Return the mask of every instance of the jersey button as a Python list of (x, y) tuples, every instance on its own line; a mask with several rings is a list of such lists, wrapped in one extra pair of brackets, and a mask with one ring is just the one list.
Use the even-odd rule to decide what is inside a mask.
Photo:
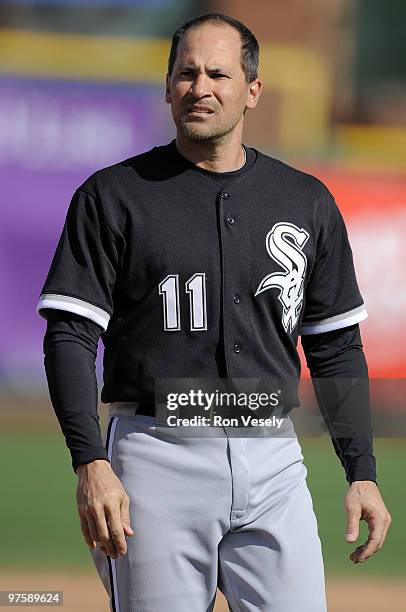
[(235, 294), (233, 300), (235, 304), (236, 304), (240, 303), (240, 296), (237, 294)]
[(233, 216), (228, 216), (226, 220), (228, 224), (232, 225), (233, 224), (235, 223), (235, 220)]
[(239, 353), (241, 349), (240, 345), (239, 344), (235, 344), (234, 347), (234, 351), (235, 353)]
[(226, 192), (222, 192), (221, 194), (221, 198), (224, 199), (226, 199), (230, 197), (230, 195)]

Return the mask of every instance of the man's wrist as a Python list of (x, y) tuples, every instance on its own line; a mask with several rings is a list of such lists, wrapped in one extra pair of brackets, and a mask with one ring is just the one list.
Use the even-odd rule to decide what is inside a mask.
[(350, 485), (360, 485), (368, 483), (372, 483), (377, 486), (378, 486), (376, 480), (368, 479), (355, 479), (357, 480), (352, 480), (350, 483)]
[(96, 466), (97, 464), (101, 464), (106, 462), (110, 463), (109, 459), (107, 458), (97, 458), (78, 465), (74, 470), (77, 475), (80, 475), (80, 473), (86, 470), (89, 470)]

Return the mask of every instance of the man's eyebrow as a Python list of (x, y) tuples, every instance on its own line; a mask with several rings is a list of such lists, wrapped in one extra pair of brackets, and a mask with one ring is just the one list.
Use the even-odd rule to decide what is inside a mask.
[[(216, 73), (229, 71), (224, 66), (224, 68), (216, 66), (215, 66), (207, 68), (209, 72), (211, 72)], [(187, 69), (190, 70), (195, 70), (197, 66), (190, 64), (184, 64), (180, 65), (179, 70), (183, 70)]]

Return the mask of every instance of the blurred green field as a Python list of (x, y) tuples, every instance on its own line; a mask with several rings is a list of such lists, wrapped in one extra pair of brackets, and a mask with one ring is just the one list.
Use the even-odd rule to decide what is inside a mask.
[[(59, 430), (32, 425), (26, 426), (11, 423), (2, 425), (0, 435), (0, 458), (2, 469), (2, 479), (0, 513), (0, 567), (11, 569), (36, 567), (58, 570), (72, 568), (94, 571), (89, 552), (81, 534), (76, 507), (75, 494), (77, 477), (71, 467), (70, 456)], [(347, 544), (344, 538), (345, 520), (343, 505), (346, 484), (343, 471), (334, 453), (329, 437), (300, 439), (308, 471), (308, 483), (312, 493), (324, 553), (326, 572), (344, 574), (350, 572), (357, 575), (405, 576), (406, 572), (404, 512), (406, 501), (405, 475), (406, 471), (406, 444), (404, 439), (377, 439), (375, 443), (380, 487), (393, 519), (386, 546), (366, 563), (355, 566), (347, 559), (355, 546)], [(366, 539), (366, 525), (363, 525), (359, 544)]]

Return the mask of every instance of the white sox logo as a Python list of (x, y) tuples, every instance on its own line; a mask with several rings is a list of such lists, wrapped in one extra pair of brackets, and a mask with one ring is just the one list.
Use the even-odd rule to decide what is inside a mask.
[(278, 297), (283, 307), (282, 323), (286, 331), (291, 332), (297, 324), (303, 300), (304, 282), (307, 265), (307, 259), (302, 250), (309, 237), (309, 233), (305, 230), (287, 222), (281, 222), (275, 224), (266, 236), (266, 248), (269, 255), (284, 269), (286, 273), (271, 273), (262, 279), (256, 291), (255, 296), (271, 288), (278, 288), (280, 292)]

